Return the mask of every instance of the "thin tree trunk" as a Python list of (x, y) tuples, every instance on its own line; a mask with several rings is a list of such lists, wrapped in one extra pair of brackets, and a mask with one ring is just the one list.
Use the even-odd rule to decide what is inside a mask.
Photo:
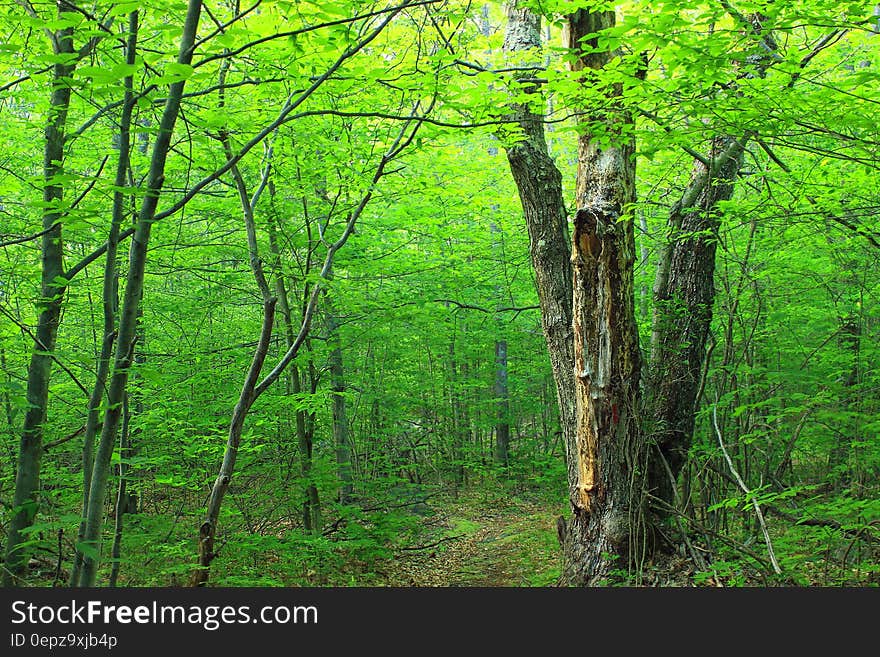
[[(145, 266), (150, 235), (163, 182), (166, 159), (170, 149), (172, 136), (179, 111), (185, 80), (171, 84), (154, 146), (148, 176), (147, 191), (140, 209), (137, 224), (130, 251), (129, 267), (116, 345), (113, 371), (108, 392), (108, 403), (98, 447), (96, 452), (89, 497), (86, 528), (83, 543), (89, 547), (84, 562), (80, 585), (86, 587), (94, 586), (100, 559), (102, 522), (110, 459), (119, 425), (122, 402), (126, 389), (133, 354), (140, 300), (143, 294)], [(201, 0), (189, 0), (177, 63), (189, 65), (193, 56), (195, 37), (202, 5)]]
[[(256, 388), (271, 341), (277, 297), (273, 296), (264, 272), (258, 246), (255, 218), (255, 209), (261, 193), (268, 182), (271, 171), (271, 147), (269, 147), (269, 156), (262, 173), (261, 183), (256, 193), (251, 197), (237, 164), (233, 164), (230, 169), (239, 198), (245, 225), (248, 248), (249, 264), (263, 301), (263, 319), (260, 337), (231, 419), (224, 456), (219, 473), (212, 488), (205, 519), (199, 528), (198, 555), (198, 567), (193, 574), (192, 581), (193, 586), (204, 586), (207, 582), (211, 563), (216, 556), (214, 546), (221, 507), (233, 475), (245, 419), (253, 403), (257, 397)], [(228, 134), (223, 130), (220, 137), (228, 162), (234, 158)], [(229, 60), (226, 59), (218, 77), (221, 88), (224, 83)], [(220, 108), (224, 106), (225, 100), (221, 91)]]
[(510, 424), (509, 425), (510, 407), (508, 384), (507, 340), (500, 339), (495, 341), (495, 380), (494, 389), (496, 409), (496, 415), (495, 432), (496, 436), (495, 455), (496, 464), (506, 467), (509, 463)]
[(125, 513), (129, 511), (129, 499), (127, 491), (127, 469), (126, 460), (129, 456), (129, 445), (131, 413), (129, 407), (129, 395), (126, 394), (123, 401), (123, 413), (122, 426), (120, 434), (120, 463), (118, 469), (119, 478), (115, 508), (114, 538), (111, 553), (112, 562), (108, 585), (110, 587), (116, 587), (120, 568), (121, 546)]
[[(298, 354), (310, 331), (312, 318), (324, 289), (321, 281), (330, 278), (333, 260), (337, 251), (344, 246), (351, 235), (358, 219), (372, 197), (375, 186), (383, 176), (388, 163), (413, 141), (422, 122), (416, 120), (414, 126), (408, 122), (401, 128), (395, 141), (379, 162), (369, 187), (357, 206), (350, 214), (340, 237), (328, 247), (319, 275), (319, 281), (315, 284), (304, 308), (299, 331), (287, 351), (269, 373), (259, 382), (259, 377), (270, 342), (277, 299), (270, 296), (269, 287), (262, 270), (262, 265), (258, 254), (253, 213), (260, 192), (249, 202), (242, 178), (234, 161), (230, 166), (242, 204), (247, 231), (250, 265), (263, 298), (263, 322), (260, 339), (232, 416), (223, 463), (212, 490), (205, 519), (199, 527), (197, 567), (191, 578), (192, 586), (204, 586), (208, 581), (211, 563), (216, 556), (214, 546), (220, 509), (232, 476), (244, 422), (253, 403), (277, 381)], [(387, 18), (359, 43), (361, 48), (377, 36), (391, 20), (392, 16)], [(266, 180), (270, 172), (268, 165), (263, 175)], [(230, 151), (228, 142), (224, 137), (226, 149)]]
[(212, 490), (207, 509), (206, 517), (199, 529), (198, 556), (198, 568), (193, 574), (192, 585), (201, 587), (207, 583), (210, 565), (216, 555), (214, 548), (218, 521), (223, 499), (231, 481), (233, 473), (245, 418), (256, 397), (255, 389), (270, 344), (276, 301), (274, 297), (264, 302), (263, 311), (263, 323), (260, 338), (238, 400), (232, 414), (223, 462)]
[[(121, 190), (125, 187), (130, 163), (131, 133), (133, 102), (133, 76), (127, 76), (124, 80), (125, 89), (120, 120), (119, 149), (115, 178), (111, 225), (108, 237), (103, 278), (102, 300), (103, 316), (103, 336), (94, 387), (89, 400), (85, 434), (83, 440), (82, 458), (83, 472), (83, 514), (78, 534), (78, 543), (84, 540), (88, 502), (94, 458), (95, 439), (100, 427), (100, 408), (104, 395), (112, 356), (118, 306), (118, 288), (117, 249), (121, 227), (125, 216), (125, 195)], [(135, 61), (138, 26), (138, 11), (129, 14), (128, 37), (126, 48), (126, 62), (132, 66)], [(84, 556), (77, 547), (71, 572), (70, 585), (75, 586), (79, 581)]]
[[(296, 413), (296, 425), (298, 444), (301, 456), (301, 474), (305, 483), (305, 496), (303, 504), (303, 521), (305, 530), (314, 534), (320, 534), (323, 528), (323, 520), (319, 493), (313, 474), (313, 440), (315, 423), (313, 414), (299, 408)], [(302, 380), (299, 368), (293, 365), (289, 379), (292, 386), (292, 392), (297, 395), (302, 393)], [(316, 381), (312, 367), (309, 367), (309, 391), (313, 396), (316, 392)]]
[(851, 418), (856, 417), (858, 406), (858, 396), (855, 391), (860, 380), (861, 319), (855, 312), (840, 320), (839, 335), (839, 343), (850, 360), (850, 365), (842, 381), (844, 391), (842, 400), (843, 410), (848, 417), (841, 425), (841, 429), (835, 437), (835, 443), (830, 452), (828, 466), (833, 478), (835, 486), (838, 490), (852, 486), (853, 473), (849, 463), (852, 442), (858, 434), (853, 429)]
[[(494, 351), (495, 379), (493, 389), (495, 400), (495, 463), (506, 468), (509, 464), (510, 422), (510, 403), (508, 381), (508, 344), (504, 336), (505, 326), (500, 313), (496, 311), (494, 319), (495, 327), (495, 347)], [(501, 230), (496, 224), (492, 223), (489, 228), (493, 236), (493, 243), (492, 248), (499, 262), (504, 262), (503, 236)], [(500, 285), (496, 285), (495, 291), (496, 299), (496, 309), (503, 305), (503, 297), (504, 291)]]
[[(300, 472), (305, 484), (302, 518), (304, 528), (307, 532), (320, 533), (323, 523), (320, 504), (320, 496), (312, 473), (313, 433), (314, 421), (311, 414), (302, 409), (297, 409), (295, 422), (297, 438), (301, 461)], [(270, 214), (268, 225), (269, 244), (276, 272), (274, 280), (275, 293), (284, 324), (286, 345), (288, 349), (294, 344), (295, 336), (287, 287), (285, 283), (274, 217)], [(299, 368), (293, 364), (287, 380), (287, 390), (289, 395), (300, 395), (302, 391), (302, 380)], [(269, 179), (268, 187), (272, 200), (275, 195), (274, 186)], [(306, 274), (310, 268), (311, 260), (307, 257)], [(314, 379), (310, 392), (314, 393)]]
[[(54, 32), (52, 40), (54, 53), (60, 61), (54, 65), (48, 123), (45, 130), (43, 201), (46, 207), (42, 219), (41, 266), (41, 308), (28, 372), (27, 389), (27, 407), (19, 446), (13, 503), (14, 511), (6, 537), (6, 550), (2, 581), (4, 586), (18, 585), (29, 557), (29, 550), (20, 544), (26, 541), (26, 530), (33, 525), (39, 504), (39, 487), (44, 428), (47, 412), (51, 368), (60, 320), (61, 308), (67, 285), (64, 274), (61, 212), (64, 189), (57, 181), (63, 174), (63, 166), (66, 124), (71, 95), (69, 80), (75, 67), (71, 60), (73, 53), (73, 28), (69, 27)], [(59, 16), (67, 3), (58, 1)]]
[(329, 343), (332, 347), (329, 357), (329, 367), (331, 378), (332, 404), (332, 422), (337, 468), (337, 476), (340, 485), (338, 499), (341, 504), (346, 504), (351, 500), (353, 489), (350, 439), (345, 394), (346, 390), (343, 355), (338, 325), (333, 306), (330, 300), (326, 298), (326, 323)]

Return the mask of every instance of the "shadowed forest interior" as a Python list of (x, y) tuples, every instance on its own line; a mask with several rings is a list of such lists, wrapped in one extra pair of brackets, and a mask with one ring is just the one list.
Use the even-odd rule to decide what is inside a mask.
[(880, 4), (842, 0), (725, 0), (609, 3), (592, 0), (337, 0), (20, 1), (5, 4), (0, 20), (0, 551), (4, 586), (329, 586), (876, 586), (880, 581), (880, 128)]

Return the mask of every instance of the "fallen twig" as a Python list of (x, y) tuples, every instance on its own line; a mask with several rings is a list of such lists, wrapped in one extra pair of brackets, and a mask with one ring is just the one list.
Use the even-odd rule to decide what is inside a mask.
[(460, 535), (445, 537), (435, 542), (426, 545), (418, 546), (409, 546), (405, 547), (397, 548), (397, 551), (414, 551), (428, 549), (439, 545), (445, 542), (459, 539), (465, 537), (465, 534)]

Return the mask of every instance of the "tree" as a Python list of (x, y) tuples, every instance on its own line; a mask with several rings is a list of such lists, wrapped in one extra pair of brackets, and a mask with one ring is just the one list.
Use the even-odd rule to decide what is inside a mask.
[(46, 419), (52, 363), (67, 280), (64, 265), (64, 248), (62, 233), (64, 209), (64, 151), (71, 92), (69, 80), (79, 58), (74, 49), (74, 28), (68, 24), (68, 3), (59, 0), (57, 7), (59, 21), (63, 26), (48, 32), (56, 62), (52, 67), (51, 94), (45, 137), (43, 164), (43, 212), (41, 237), (42, 251), (42, 292), (38, 304), (40, 311), (27, 378), (27, 406), (17, 460), (14, 511), (7, 536), (3, 580), (4, 587), (13, 584), (21, 576), (28, 559), (26, 530), (33, 524), (38, 508), (40, 470), (43, 450), (43, 429)]
[(522, 499), (535, 504), (534, 533), (516, 547), (554, 552), (550, 516), (556, 516), (564, 558), (556, 574), (567, 585), (695, 583), (871, 583), (876, 573), (877, 369), (878, 306), (877, 137), (873, 113), (880, 87), (874, 7), (858, 2), (561, 3), (369, 2), (271, 2), (190, 8), (140, 2), (137, 10), (98, 0), (90, 5), (18, 5), (0, 18), (8, 43), (0, 48), (0, 396), (5, 418), (0, 424), (0, 499), (9, 583), (44, 585), (327, 585), (382, 582), (426, 545), (439, 553), (461, 534), (497, 530)]

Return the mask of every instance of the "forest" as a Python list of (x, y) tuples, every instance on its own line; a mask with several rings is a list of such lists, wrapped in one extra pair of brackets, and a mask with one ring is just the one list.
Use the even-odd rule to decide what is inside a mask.
[(0, 553), (4, 587), (871, 587), (880, 585), (880, 25), (880, 5), (859, 0), (137, 0), (2, 0), (0, 18)]

